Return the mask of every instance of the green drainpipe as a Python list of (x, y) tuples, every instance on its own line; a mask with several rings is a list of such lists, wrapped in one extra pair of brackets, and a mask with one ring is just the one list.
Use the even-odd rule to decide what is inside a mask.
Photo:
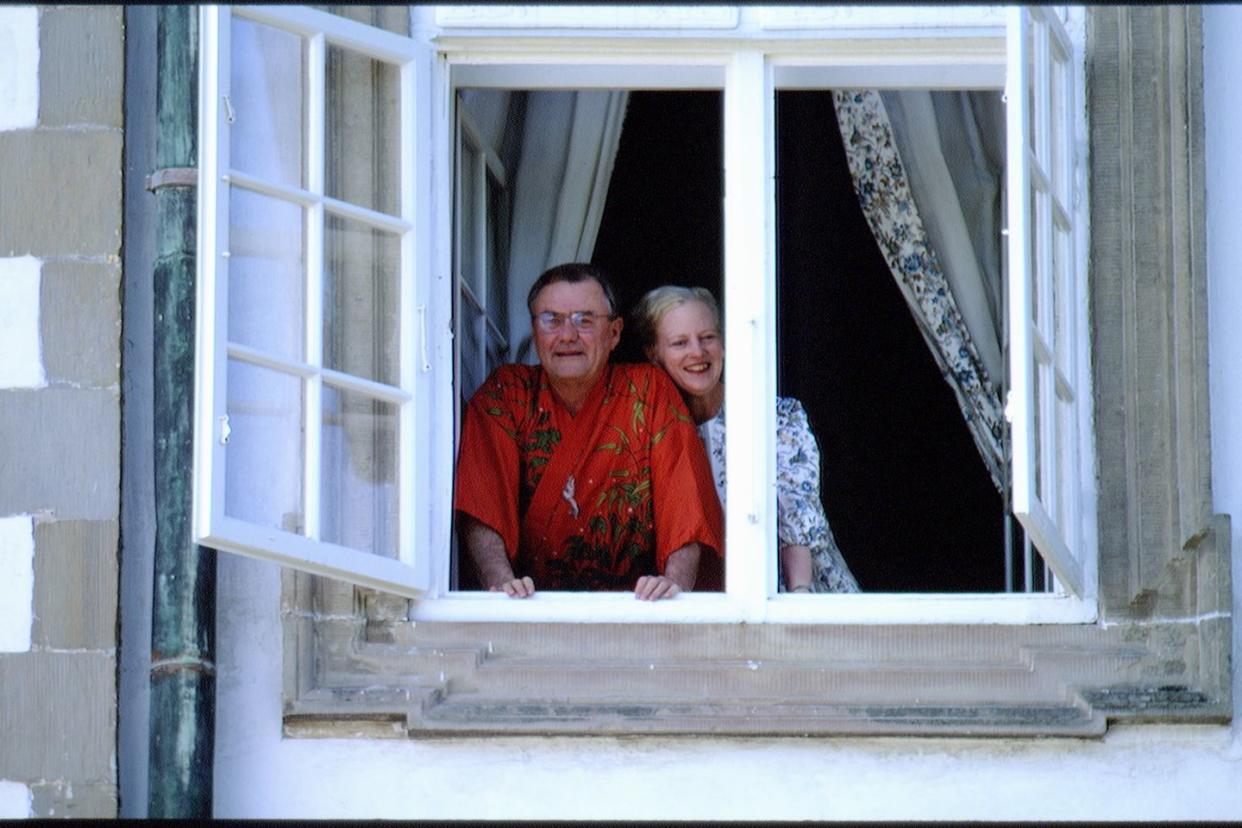
[(198, 10), (195, 6), (161, 5), (158, 14), (156, 169), (147, 184), (156, 197), (157, 234), (154, 271), (154, 482), (156, 517), (152, 622), (148, 815), (153, 818), (203, 818), (212, 816), (215, 667), (214, 662), (215, 552), (191, 542), (192, 447), (194, 388), (197, 126)]

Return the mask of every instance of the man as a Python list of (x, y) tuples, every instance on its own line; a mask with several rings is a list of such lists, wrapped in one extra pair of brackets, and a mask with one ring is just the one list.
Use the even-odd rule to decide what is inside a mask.
[(464, 420), (455, 500), (462, 542), (476, 564), (483, 587), (519, 598), (529, 597), (537, 588), (559, 590), (632, 590), (642, 601), (669, 598), (694, 587), (702, 554), (717, 555), (722, 548), (722, 516), (705, 452), (677, 391), (663, 371), (651, 365), (609, 365), (609, 356), (619, 342), (622, 326), (611, 287), (600, 269), (588, 264), (564, 264), (541, 274), (527, 297), (539, 366), (505, 365), (494, 372), (470, 400)]

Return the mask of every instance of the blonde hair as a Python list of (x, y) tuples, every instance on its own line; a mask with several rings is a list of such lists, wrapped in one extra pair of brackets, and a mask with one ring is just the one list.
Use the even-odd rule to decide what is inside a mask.
[(722, 322), (719, 307), (716, 300), (710, 291), (701, 287), (686, 287), (675, 285), (664, 285), (648, 291), (639, 301), (632, 312), (632, 316), (639, 335), (639, 341), (645, 355), (650, 359), (657, 340), (658, 327), (664, 316), (673, 309), (691, 301), (700, 301), (710, 310), (716, 331), (722, 333)]

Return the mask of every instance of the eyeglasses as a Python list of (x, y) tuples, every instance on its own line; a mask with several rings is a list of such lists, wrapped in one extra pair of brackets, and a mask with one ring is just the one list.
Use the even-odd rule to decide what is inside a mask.
[(594, 332), (597, 327), (615, 318), (616, 314), (599, 314), (589, 311), (576, 311), (567, 315), (551, 311), (546, 311), (534, 315), (533, 319), (540, 330), (545, 333), (557, 333), (566, 321), (580, 332)]

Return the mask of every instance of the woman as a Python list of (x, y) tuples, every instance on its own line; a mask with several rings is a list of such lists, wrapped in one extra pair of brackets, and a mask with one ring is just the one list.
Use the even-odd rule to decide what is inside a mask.
[[(719, 309), (713, 295), (705, 289), (666, 285), (647, 292), (633, 312), (646, 357), (668, 373), (680, 390), (707, 448), (720, 501), (725, 501), (723, 350)], [(777, 398), (777, 483), (778, 531), (782, 590), (793, 592), (856, 592), (860, 590), (836, 543), (819, 500), (819, 451), (802, 406), (796, 398)]]

